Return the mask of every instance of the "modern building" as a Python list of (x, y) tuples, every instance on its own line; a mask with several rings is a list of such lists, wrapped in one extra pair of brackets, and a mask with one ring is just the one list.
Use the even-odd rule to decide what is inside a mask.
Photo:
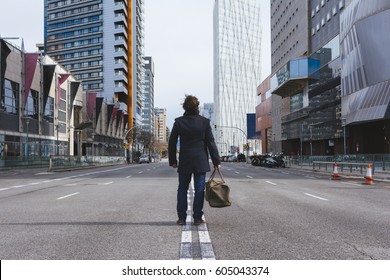
[(166, 114), (166, 109), (162, 108), (156, 108), (154, 109), (155, 119), (155, 134), (154, 132), (156, 142), (162, 144), (167, 144), (167, 138), (168, 140), (167, 133)]
[(34, 53), (29, 53), (1, 39), (1, 47), (0, 58), (1, 62), (0, 93), (0, 165), (12, 164), (15, 159), (33, 164), (38, 161), (48, 161), (49, 156), (86, 156), (90, 157), (100, 155), (123, 156), (123, 134), (126, 123), (124, 112), (120, 110), (115, 110), (114, 106), (104, 102), (103, 98), (92, 94), (86, 94), (81, 85), (68, 71), (49, 56), (44, 54), (42, 50)]
[(300, 77), (301, 73), (295, 73), (290, 77), (291, 68), (300, 69), (295, 65), (304, 64), (308, 64), (307, 59), (302, 62), (292, 60), (299, 58), (307, 58), (309, 46), (308, 37), (308, 15), (309, 5), (308, 1), (271, 0), (271, 65), (270, 90), (272, 94), (272, 130), (267, 131), (273, 134), (264, 136), (268, 139), (272, 138), (272, 151), (277, 153), (286, 152), (286, 148), (281, 146), (287, 139), (283, 127), (282, 118), (308, 105), (308, 80), (307, 76)]
[(144, 57), (144, 97), (142, 113), (142, 130), (153, 135), (154, 135), (154, 124), (155, 126), (154, 117), (154, 74), (155, 76), (154, 63), (152, 57)]
[(272, 139), (276, 141), (271, 145), (288, 154), (315, 155), (328, 155), (374, 153), (388, 153), (390, 149), (390, 123), (389, 104), (390, 98), (388, 81), (389, 77), (385, 47), (390, 40), (384, 27), (388, 21), (390, 1), (330, 0), (314, 0), (306, 1), (306, 5), (295, 6), (297, 1), (276, 0), (271, 2), (271, 34), (273, 46), (270, 88), (272, 95)]
[(31, 161), (38, 159), (48, 160), (51, 155), (82, 155), (82, 138), (86, 136), (78, 134), (75, 128), (79, 123), (83, 122), (83, 100), (84, 96), (79, 82), (62, 67), (48, 56), (41, 52), (27, 53), (20, 48), (1, 39), (0, 62), (1, 67), (0, 72), (0, 166), (6, 166), (14, 161), (23, 159)]
[(260, 1), (254, 0), (216, 0), (214, 7), (214, 98), (215, 124), (217, 127), (216, 140), (219, 150), (223, 151), (227, 145), (231, 153), (242, 152), (244, 144), (247, 142), (247, 113), (255, 113), (256, 99), (256, 89), (260, 81), (261, 67), (260, 63), (261, 53), (261, 34)]
[(341, 14), (340, 22), (341, 68), (341, 117), (346, 127), (347, 136), (346, 142), (347, 154), (368, 153), (390, 153), (390, 66), (388, 52), (388, 47), (390, 43), (390, 34), (388, 28), (390, 24), (390, 0), (378, 0), (370, 1), (354, 0)]
[(258, 99), (256, 109), (256, 131), (260, 133), (261, 141), (261, 148), (257, 154), (265, 154), (276, 153), (276, 149), (274, 145), (275, 141), (275, 136), (272, 131), (272, 102), (273, 98), (270, 89), (270, 77), (268, 77), (257, 87), (257, 93)]
[[(93, 0), (44, 0), (45, 16), (45, 52), (51, 56), (60, 63), (78, 79), (82, 82), (83, 89), (96, 98), (103, 98), (103, 102), (113, 106), (112, 111), (122, 110), (128, 116), (126, 129), (130, 129), (135, 125), (142, 125), (143, 75), (144, 5), (144, 0), (117, 0), (113, 1)], [(116, 115), (112, 114), (109, 121), (112, 122), (116, 119)]]

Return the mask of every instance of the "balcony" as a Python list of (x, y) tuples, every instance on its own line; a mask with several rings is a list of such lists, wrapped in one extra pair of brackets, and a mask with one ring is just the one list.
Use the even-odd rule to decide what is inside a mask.
[(301, 58), (299, 59), (291, 60), (275, 73), (271, 78), (271, 90), (272, 94), (275, 94), (280, 96), (285, 97), (291, 96), (299, 92), (307, 85), (308, 81), (312, 79), (316, 80), (320, 79), (314, 74), (320, 67), (320, 61), (318, 60), (307, 58)]

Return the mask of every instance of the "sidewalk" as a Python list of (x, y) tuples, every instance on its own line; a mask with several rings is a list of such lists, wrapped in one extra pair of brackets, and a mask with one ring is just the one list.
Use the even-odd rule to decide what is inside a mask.
[[(300, 170), (304, 170), (308, 172), (318, 173), (325, 174), (329, 174), (330, 178), (333, 173), (333, 169), (329, 168), (326, 172), (325, 168), (321, 168), (321, 170), (317, 169), (319, 168), (313, 169), (313, 165), (292, 165), (286, 168), (290, 168)], [(363, 179), (366, 175), (366, 170), (363, 171), (362, 175), (359, 170), (357, 172), (356, 170), (351, 173), (349, 169), (344, 169), (342, 173), (340, 168), (338, 168), (338, 173), (341, 178), (359, 179)], [(390, 171), (375, 170), (372, 175), (374, 181), (377, 181), (390, 182)]]

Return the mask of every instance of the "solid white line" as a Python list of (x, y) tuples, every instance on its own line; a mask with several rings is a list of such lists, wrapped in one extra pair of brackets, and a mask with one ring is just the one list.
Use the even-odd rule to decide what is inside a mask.
[(207, 231), (198, 231), (199, 235), (199, 239), (200, 243), (211, 243), (211, 238), (210, 240), (209, 232)]
[(186, 230), (188, 231), (182, 231), (182, 235), (181, 240), (182, 243), (191, 243), (192, 241), (192, 231), (190, 230)]
[(8, 190), (10, 188), (3, 188), (1, 189), (0, 190), (1, 191)]
[(327, 201), (329, 200), (318, 196), (312, 195), (308, 193), (304, 193), (305, 195), (315, 198), (326, 201)]
[(103, 185), (109, 185), (113, 183), (112, 180), (111, 182), (103, 183)]
[(270, 181), (264, 181), (272, 185), (277, 185), (277, 184)]
[(358, 186), (361, 186), (361, 184), (352, 183), (344, 182), (339, 182), (343, 184)]
[(79, 192), (75, 192), (77, 193), (70, 194), (62, 197), (57, 198), (57, 200), (65, 199), (66, 198), (79, 194)]

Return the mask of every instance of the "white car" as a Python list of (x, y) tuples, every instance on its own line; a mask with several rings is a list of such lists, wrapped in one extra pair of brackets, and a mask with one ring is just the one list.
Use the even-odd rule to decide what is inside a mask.
[(139, 164), (144, 163), (150, 163), (150, 160), (148, 155), (142, 155), (139, 159)]

